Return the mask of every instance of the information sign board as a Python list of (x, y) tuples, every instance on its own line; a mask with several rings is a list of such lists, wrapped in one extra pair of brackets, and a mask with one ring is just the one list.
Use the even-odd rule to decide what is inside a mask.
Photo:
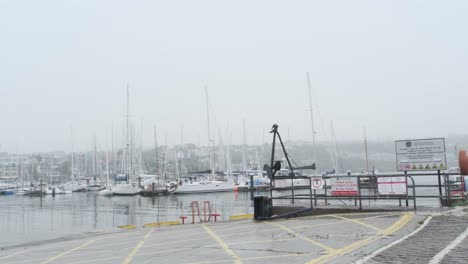
[(274, 183), (275, 187), (279, 188), (283, 188), (286, 187), (286, 180), (275, 180)]
[(338, 178), (332, 178), (331, 183), (331, 194), (335, 196), (357, 196), (358, 194), (357, 178), (355, 177), (340, 177)]
[(447, 168), (445, 147), (445, 138), (435, 138), (433, 139), (400, 140), (395, 142), (397, 169), (399, 171), (444, 170)]
[(378, 189), (379, 195), (407, 195), (407, 177), (405, 176), (399, 176), (397, 177), (378, 177)]

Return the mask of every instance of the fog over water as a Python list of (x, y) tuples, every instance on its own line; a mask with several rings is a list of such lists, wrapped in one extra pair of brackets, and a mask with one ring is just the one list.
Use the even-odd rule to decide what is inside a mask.
[(205, 98), (204, 87), (208, 87), (213, 134), (220, 131), (225, 135), (228, 125), (234, 143), (242, 143), (242, 123), (245, 118), (248, 145), (270, 140), (267, 133), (273, 123), (278, 123), (283, 132), (298, 140), (311, 140), (311, 131), (306, 72), (310, 72), (317, 137), (319, 141), (330, 139), (330, 120), (334, 123), (338, 140), (362, 139), (364, 125), (370, 140), (435, 137), (468, 133), (468, 123), (459, 121), (466, 111), (468, 55), (467, 1), (294, 1), (247, 1), (223, 2), (211, 0), (201, 1), (55, 1), (0, 1), (0, 72), (0, 118), (2, 125), (0, 136), (1, 151), (18, 152), (64, 150), (71, 150), (70, 127), (73, 127), (73, 143), (75, 150), (90, 150), (94, 134), (103, 145), (109, 145), (112, 123), (117, 134), (123, 129), (125, 109), (125, 86), (130, 85), (132, 119), (136, 129), (143, 128), (143, 143), (150, 147), (153, 141), (152, 129), (155, 124), (163, 141), (166, 134), (169, 145), (182, 141), (207, 145)]

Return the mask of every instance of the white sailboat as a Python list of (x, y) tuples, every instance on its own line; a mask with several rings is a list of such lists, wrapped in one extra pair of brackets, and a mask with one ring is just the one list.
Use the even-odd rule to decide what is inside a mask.
[(228, 182), (209, 180), (201, 180), (203, 181), (182, 182), (173, 193), (176, 194), (193, 194), (200, 193), (221, 192), (231, 192), (234, 190), (235, 186), (233, 182)]
[(70, 194), (73, 192), (70, 190), (65, 190), (59, 187), (56, 187), (50, 186), (45, 190), (45, 194), (48, 195), (57, 195), (66, 194)]
[(139, 186), (135, 182), (131, 183), (131, 174), (133, 173), (132, 162), (133, 157), (131, 148), (130, 143), (130, 124), (129, 122), (130, 112), (129, 89), (127, 85), (127, 103), (126, 126), (126, 146), (124, 156), (125, 154), (125, 163), (124, 161), (125, 168), (126, 182), (119, 182), (114, 185), (112, 189), (114, 195), (134, 195), (138, 194), (141, 190)]
[(109, 174), (109, 166), (108, 153), (106, 150), (106, 169), (107, 183), (106, 188), (100, 191), (99, 190), (99, 195), (104, 196), (112, 196), (113, 194), (112, 187), (110, 183)]
[(194, 194), (198, 193), (221, 192), (225, 192), (234, 191), (235, 185), (231, 178), (226, 181), (227, 182), (215, 180), (215, 176), (214, 171), (215, 171), (214, 160), (214, 144), (210, 134), (210, 120), (208, 104), (208, 92), (205, 86), (206, 100), (207, 121), (208, 135), (208, 140), (210, 151), (210, 177), (207, 179), (195, 181), (185, 181), (179, 180), (176, 190), (170, 188), (169, 192), (176, 194)]
[(104, 189), (104, 186), (103, 186), (98, 182), (97, 181), (98, 165), (99, 167), (101, 166), (101, 162), (98, 163), (97, 143), (96, 136), (94, 139), (94, 146), (93, 165), (93, 182), (87, 185), (87, 191), (99, 191)]

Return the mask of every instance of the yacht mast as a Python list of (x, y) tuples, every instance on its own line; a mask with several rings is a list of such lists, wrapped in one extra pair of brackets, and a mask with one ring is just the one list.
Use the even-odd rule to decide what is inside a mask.
[(242, 133), (243, 139), (242, 153), (243, 171), (245, 175), (246, 177), (247, 175), (247, 155), (246, 151), (247, 147), (247, 139), (245, 125), (245, 119), (243, 119), (243, 129)]
[(157, 139), (156, 126), (154, 126), (153, 131), (154, 129), (154, 133), (155, 149), (155, 167), (156, 171), (155, 174), (158, 175), (159, 168), (158, 167), (158, 148)]
[(210, 132), (210, 125), (209, 106), (209, 100), (207, 86), (205, 86), (206, 104), (207, 125), (208, 139), (208, 144), (210, 152), (209, 156), (210, 160), (210, 164), (211, 176), (212, 180), (214, 180), (214, 172), (213, 149), (211, 137)]
[(130, 145), (130, 125), (129, 121), (130, 111), (129, 89), (129, 85), (127, 84), (126, 113), (126, 150), (127, 154), (126, 161), (126, 171), (125, 171), (127, 183), (129, 183), (130, 174), (132, 170), (131, 165)]
[(111, 135), (112, 145), (112, 155), (113, 167), (113, 171), (114, 175), (117, 174), (117, 170), (116, 165), (117, 167), (116, 161), (116, 157), (114, 141), (114, 124), (112, 121), (112, 131)]
[(107, 184), (107, 188), (110, 188), (109, 170), (109, 161), (108, 152), (106, 149), (106, 168)]
[(365, 126), (363, 127), (364, 131), (364, 140), (365, 154), (366, 170), (367, 174), (369, 174), (369, 167), (368, 154), (367, 137), (366, 132), (366, 128)]
[(70, 125), (70, 129), (71, 145), (71, 176), (72, 180), (75, 180), (74, 169), (74, 153), (73, 136), (73, 132), (72, 125)]
[(338, 145), (334, 128), (333, 121), (330, 121), (330, 126), (331, 134), (334, 146), (335, 158), (336, 161), (335, 168), (337, 174), (341, 172), (344, 172), (343, 163), (342, 165), (341, 154)]
[(317, 175), (318, 167), (317, 161), (316, 142), (316, 134), (314, 124), (314, 117), (313, 112), (312, 97), (311, 88), (310, 75), (308, 71), (307, 74), (307, 82), (309, 97), (310, 118), (311, 119), (312, 139), (313, 150), (313, 154), (315, 166), (315, 171), (314, 175)]
[(229, 130), (229, 126), (228, 124), (227, 135), (227, 140), (226, 157), (226, 168), (228, 176), (229, 179), (232, 180), (232, 164), (230, 150), (231, 145), (232, 141), (232, 132), (231, 134)]
[(162, 167), (163, 165), (162, 171), (163, 169), (162, 175), (163, 173), (163, 179), (166, 180), (167, 169), (166, 162), (167, 151), (168, 147), (167, 138), (167, 133), (165, 136), (165, 145), (163, 155), (163, 162)]

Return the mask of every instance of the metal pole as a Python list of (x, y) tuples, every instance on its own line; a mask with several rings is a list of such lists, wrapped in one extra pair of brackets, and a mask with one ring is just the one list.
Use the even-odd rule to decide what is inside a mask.
[[(310, 189), (309, 187), (310, 195), (310, 204), (311, 208), (313, 208), (312, 195), (312, 180), (313, 179), (309, 178), (309, 185)], [(314, 198), (315, 196), (315, 189), (314, 191)], [(316, 206), (316, 203), (315, 204)]]
[(313, 106), (312, 101), (311, 84), (310, 80), (310, 76), (308, 72), (307, 73), (307, 83), (309, 95), (309, 101), (311, 125), (312, 133), (312, 140), (313, 148), (314, 162), (316, 167), (314, 171), (314, 175), (316, 176), (317, 175), (318, 167), (317, 160), (316, 141), (315, 131), (314, 122)]
[[(408, 193), (406, 189), (406, 195), (405, 199), (406, 203), (406, 207), (410, 206), (409, 205), (408, 197)], [(407, 179), (406, 176), (407, 178), (406, 174), (407, 176), (407, 171), (404, 171), (406, 183), (407, 185)]]
[(438, 180), (439, 194), (440, 204), (443, 205), (442, 191), (441, 178), (440, 170), (437, 170)]
[(328, 202), (327, 195), (326, 183), (325, 183), (324, 187), (325, 195), (325, 199), (324, 197), (325, 201), (326, 206)]
[(274, 126), (273, 124), (273, 130), (269, 133), (273, 133), (272, 151), (271, 153), (270, 172), (271, 175), (268, 175), (271, 177), (270, 182), (270, 198), (274, 198), (273, 197), (272, 193), (273, 191), (274, 178), (272, 174), (273, 172), (274, 158), (275, 152), (276, 134), (278, 125), (277, 127), (276, 123)]
[(280, 135), (278, 131), (276, 130), (277, 135), (284, 153), (289, 167), (291, 171), (292, 175), (291, 181), (291, 185), (292, 189), (291, 188), (292, 198), (292, 204), (294, 204), (294, 181), (293, 181), (295, 176), (292, 165), (291, 164), (287, 153)]
[(444, 175), (444, 183), (446, 187), (446, 195), (448, 198), (448, 204), (450, 207), (451, 202), (450, 185), (451, 185), (449, 180), (449, 176), (448, 175)]
[(254, 178), (253, 180), (253, 175), (251, 175), (250, 178), (250, 187), (251, 201), (253, 201), (254, 197), (254, 182), (253, 184)]
[(314, 188), (313, 192), (314, 196), (314, 203), (316, 207), (317, 205), (317, 200), (316, 191)]
[(415, 183), (414, 180), (411, 176), (407, 176), (411, 179), (412, 183), (413, 193), (413, 200), (414, 210), (416, 210), (416, 198), (415, 185), (414, 187)]
[(359, 209), (362, 210), (362, 206), (361, 193), (360, 178), (358, 175), (357, 180), (358, 187), (359, 203)]

